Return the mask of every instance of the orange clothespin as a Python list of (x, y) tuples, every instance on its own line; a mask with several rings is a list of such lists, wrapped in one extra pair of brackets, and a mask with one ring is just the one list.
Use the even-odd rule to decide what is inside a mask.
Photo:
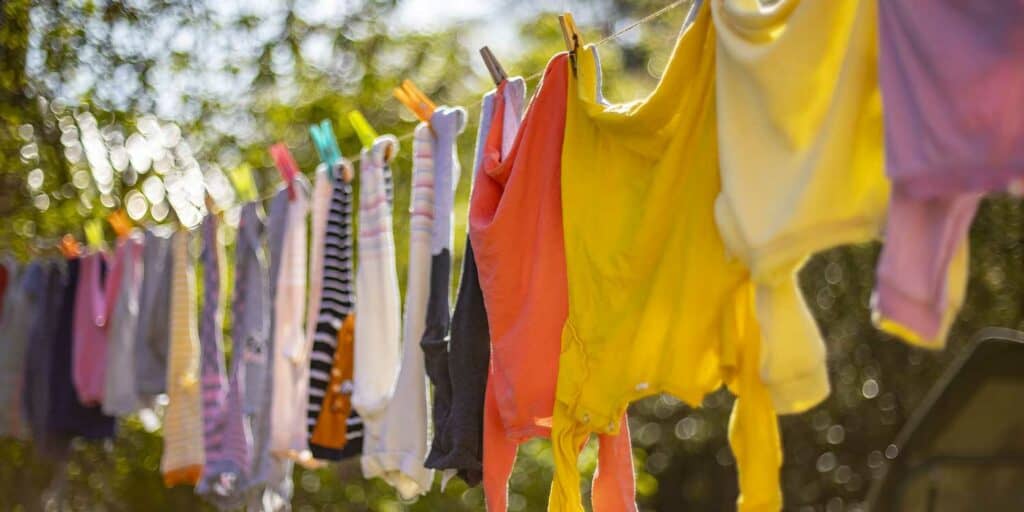
[(575, 77), (577, 71), (577, 53), (579, 49), (583, 44), (582, 38), (578, 31), (571, 13), (567, 12), (557, 17), (558, 19), (569, 56), (572, 71)]
[(118, 240), (121, 240), (130, 234), (133, 224), (131, 220), (123, 208), (115, 211), (108, 216), (107, 220), (113, 229)]
[(294, 200), (296, 196), (294, 188), (294, 180), (299, 172), (297, 163), (285, 144), (283, 143), (277, 143), (269, 148), (270, 153), (280, 174), (288, 189), (289, 199)]
[(399, 88), (394, 89), (394, 96), (414, 114), (419, 120), (429, 123), (432, 115), (436, 108), (435, 104), (418, 88), (409, 80), (404, 80)]
[(82, 252), (81, 245), (72, 234), (65, 234), (60, 240), (58, 247), (64, 257), (69, 260), (74, 259), (80, 256)]

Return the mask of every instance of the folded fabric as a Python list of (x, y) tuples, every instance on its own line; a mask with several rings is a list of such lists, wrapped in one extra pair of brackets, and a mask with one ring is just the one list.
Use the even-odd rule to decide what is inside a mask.
[(624, 104), (607, 104), (600, 95), (600, 66), (593, 45), (579, 51), (576, 76), (570, 76), (561, 180), (569, 314), (563, 332), (552, 433), (555, 471), (549, 510), (582, 510), (577, 459), (581, 446), (591, 433), (618, 434), (626, 426), (622, 418), (630, 401), (667, 391), (694, 407), (724, 382), (738, 395), (730, 425), (730, 441), (736, 457), (741, 494), (739, 511), (781, 509), (779, 474), (781, 454), (777, 422), (769, 394), (758, 373), (760, 334), (754, 315), (753, 290), (743, 262), (729, 258), (714, 221), (714, 202), (721, 189), (715, 97), (715, 32), (706, 2), (678, 40), (659, 84), (646, 99)]

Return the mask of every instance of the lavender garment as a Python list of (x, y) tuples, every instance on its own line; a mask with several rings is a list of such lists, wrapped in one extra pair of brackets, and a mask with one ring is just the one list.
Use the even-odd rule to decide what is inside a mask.
[(35, 306), (33, 290), (39, 287), (39, 264), (31, 264), (27, 269), (20, 266), (12, 258), (3, 263), (8, 273), (8, 281), (0, 309), (0, 378), (0, 437), (12, 437), (18, 439), (26, 439), (29, 433), (22, 403), (25, 353), (28, 343), (29, 317)]
[(1024, 175), (1024, 71), (1024, 2), (1017, 0), (968, 2), (960, 0), (879, 0), (880, 80), (884, 105), (886, 137), (886, 168), (896, 185), (905, 187), (907, 196), (918, 198), (950, 196), (962, 193), (1002, 189), (1015, 177)]
[(26, 349), (23, 397), (24, 410), (36, 452), (45, 458), (60, 458), (66, 456), (69, 440), (66, 436), (60, 436), (51, 428), (50, 415), (53, 390), (51, 377), (53, 354), (57, 328), (55, 318), (62, 306), (64, 277), (60, 263), (53, 262), (41, 262), (29, 268), (26, 275), (26, 296), (35, 306), (30, 313), (28, 336), (31, 341)]
[(879, 0), (880, 80), (885, 109), (886, 169), (893, 183), (886, 228), (886, 243), (879, 261), (875, 307), (880, 327), (905, 337), (910, 342), (930, 348), (941, 348), (952, 318), (962, 304), (967, 268), (967, 234), (982, 194), (1007, 187), (1016, 178), (1024, 176), (1024, 53), (1024, 1), (968, 2), (949, 0)]
[(143, 275), (140, 291), (135, 358), (135, 383), (141, 400), (147, 401), (159, 394), (166, 392), (167, 357), (169, 345), (170, 303), (172, 256), (170, 237), (160, 235), (148, 230), (145, 235), (143, 254)]
[[(141, 237), (131, 236), (121, 242), (117, 249), (116, 259), (122, 268), (120, 281), (114, 297), (114, 304), (107, 304), (113, 307), (109, 320), (107, 366), (104, 385), (103, 410), (106, 414), (114, 416), (124, 416), (135, 412), (141, 405), (135, 383), (135, 370), (134, 366), (137, 328), (139, 317), (139, 295), (142, 272), (142, 264), (141, 260), (143, 249)], [(113, 282), (107, 286), (116, 286)]]

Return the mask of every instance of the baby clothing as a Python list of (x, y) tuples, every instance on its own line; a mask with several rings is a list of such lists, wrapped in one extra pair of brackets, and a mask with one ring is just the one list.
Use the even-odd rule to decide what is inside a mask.
[(1004, 189), (1024, 175), (1024, 122), (1020, 115), (1024, 102), (1024, 3), (1017, 2), (955, 2), (947, 0), (895, 1), (878, 2), (880, 41), (880, 84), (885, 106), (886, 170), (894, 186), (886, 226), (886, 242), (879, 259), (875, 301), (876, 325), (916, 345), (934, 349), (943, 348), (947, 332), (964, 300), (968, 261), (967, 233), (983, 193)]
[(173, 254), (170, 237), (158, 235), (152, 231), (146, 231), (143, 252), (143, 274), (139, 295), (139, 308), (135, 354), (135, 383), (141, 400), (148, 402), (157, 395), (166, 392), (167, 358), (170, 333), (170, 301)]
[[(770, 395), (758, 372), (760, 334), (754, 315), (754, 290), (743, 262), (728, 257), (714, 220), (714, 203), (721, 189), (715, 92), (716, 37), (706, 2), (678, 40), (659, 84), (646, 99), (623, 104), (607, 104), (600, 93), (601, 75), (595, 47), (589, 46), (578, 52), (576, 76), (570, 75), (561, 170), (562, 210), (568, 290), (568, 316), (563, 330), (552, 432), (555, 471), (549, 510), (582, 510), (577, 459), (582, 444), (591, 433), (618, 434), (625, 426), (623, 416), (630, 401), (667, 391), (695, 408), (724, 382), (738, 397), (731, 416), (729, 436), (739, 471), (740, 511), (781, 509), (779, 479), (781, 453), (777, 422)], [(624, 455), (609, 450), (608, 458)]]
[(738, 258), (746, 267), (755, 286), (756, 313), (763, 336), (761, 376), (779, 413), (799, 413), (812, 407), (829, 395), (825, 348), (819, 331), (799, 291), (796, 273), (813, 253), (844, 244), (868, 241), (878, 235), (890, 187), (882, 171), (882, 118), (877, 76), (876, 1), (870, 0), (831, 2), (784, 0), (768, 7), (758, 0), (710, 1), (716, 31), (718, 144), (722, 189), (714, 205), (717, 226), (731, 257)]
[[(343, 179), (344, 172), (351, 172), (350, 164), (343, 160), (337, 168), (333, 179), (324, 236), (321, 243), (323, 252), (321, 298), (309, 364), (307, 423), (310, 450), (315, 458), (325, 460), (338, 460), (359, 454), (361, 445), (360, 419), (357, 415), (353, 416), (350, 404), (352, 352), (351, 333), (345, 333), (346, 325), (351, 323), (349, 317), (353, 307), (353, 247), (352, 226), (353, 192), (351, 184)], [(351, 446), (348, 426), (352, 423)]]
[(116, 290), (119, 286), (120, 276), (115, 277), (114, 266), (109, 264), (106, 253), (96, 252), (83, 256), (80, 260), (79, 282), (76, 289), (74, 316), (72, 349), (73, 355), (73, 381), (80, 401), (88, 406), (101, 404), (105, 386), (105, 380), (107, 349), (107, 323), (109, 318), (105, 285)]
[(384, 451), (382, 424), (387, 406), (392, 400), (401, 363), (402, 334), (401, 303), (396, 266), (396, 254), (392, 221), (393, 195), (391, 163), (398, 153), (399, 145), (396, 137), (385, 135), (375, 140), (371, 147), (362, 149), (360, 165), (360, 188), (358, 233), (359, 263), (356, 276), (356, 294), (358, 298), (354, 308), (353, 388), (351, 399), (352, 407), (362, 419), (363, 431), (363, 453), (371, 453), (371, 446)]
[(199, 368), (200, 354), (196, 322), (195, 292), (196, 288), (194, 269), (189, 254), (190, 234), (183, 231), (172, 236), (172, 249), (173, 255), (170, 323), (168, 328), (171, 332), (168, 356), (167, 388), (168, 402), (164, 418), (164, 450), (161, 463), (165, 486), (185, 485), (194, 486), (199, 480), (205, 462)]
[(141, 405), (135, 383), (135, 357), (137, 330), (139, 319), (139, 296), (142, 274), (143, 239), (139, 236), (131, 235), (119, 242), (114, 258), (114, 268), (107, 283), (109, 312), (107, 334), (108, 350), (103, 393), (102, 408), (105, 413), (112, 416), (126, 416), (136, 411)]
[[(431, 249), (434, 215), (434, 139), (430, 128), (439, 131), (448, 129), (448, 122), (436, 123), (448, 116), (449, 109), (438, 108), (430, 125), (421, 122), (414, 131), (412, 187), (409, 228), (410, 234), (408, 268), (402, 341), (402, 356), (392, 398), (379, 408), (359, 409), (365, 425), (363, 453), (361, 462), (364, 478), (380, 477), (395, 488), (403, 499), (410, 499), (429, 490), (433, 481), (433, 472), (424, 467), (429, 432), (428, 399), (423, 355), (419, 345), (425, 328), (430, 276)], [(355, 312), (357, 321), (371, 316), (360, 311)], [(356, 370), (362, 371), (357, 360)]]

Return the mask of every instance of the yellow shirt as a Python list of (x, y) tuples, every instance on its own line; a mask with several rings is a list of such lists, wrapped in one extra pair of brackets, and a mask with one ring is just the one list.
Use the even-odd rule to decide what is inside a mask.
[(717, 42), (717, 108), (722, 191), (715, 204), (716, 221), (729, 252), (746, 264), (756, 285), (756, 309), (765, 347), (760, 370), (779, 413), (799, 413), (819, 403), (829, 392), (824, 343), (796, 285), (796, 272), (813, 253), (843, 244), (867, 241), (877, 236), (888, 200), (889, 186), (884, 173), (882, 107), (877, 75), (877, 8), (875, 0), (782, 0), (770, 7), (762, 7), (763, 0), (711, 0)]
[(706, 4), (677, 43), (661, 83), (646, 100), (610, 106), (599, 97), (600, 69), (593, 46), (578, 52), (578, 78), (570, 80), (562, 161), (562, 202), (570, 311), (563, 333), (552, 435), (555, 458), (555, 476), (548, 509), (582, 511), (576, 463), (580, 447), (591, 433), (615, 433), (629, 401), (666, 391), (695, 406), (725, 381), (739, 396), (730, 426), (730, 438), (739, 467), (742, 511), (778, 510), (782, 505), (777, 476), (781, 458), (777, 423), (767, 391), (760, 383), (757, 366), (760, 334), (753, 319), (752, 292), (745, 267), (737, 260), (730, 261), (715, 226), (713, 203), (720, 190), (714, 86), (715, 36)]

